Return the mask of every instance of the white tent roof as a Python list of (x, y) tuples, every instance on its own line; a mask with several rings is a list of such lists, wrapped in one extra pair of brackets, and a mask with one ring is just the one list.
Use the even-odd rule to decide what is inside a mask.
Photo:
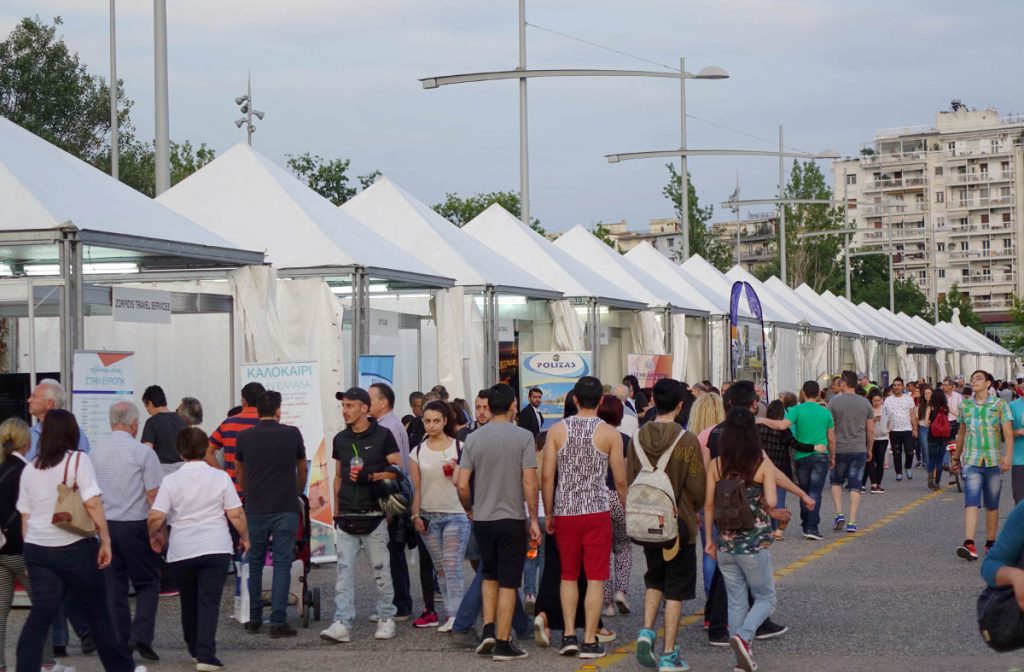
[(767, 303), (787, 312), (798, 321), (807, 323), (811, 328), (831, 330), (836, 329), (827, 320), (822, 318), (820, 312), (809, 310), (802, 300), (789, 294), (768, 286), (742, 267), (735, 265), (725, 275), (733, 281), (745, 281), (754, 287), (763, 305)]
[(576, 225), (558, 238), (554, 243), (558, 247), (582, 263), (603, 273), (613, 282), (628, 289), (641, 298), (652, 308), (672, 306), (687, 311), (706, 313), (703, 309), (696, 307), (694, 300), (683, 295), (670, 287), (610, 247), (581, 225)]
[(947, 350), (960, 350), (964, 347), (957, 341), (922, 318), (916, 315), (912, 317), (901, 312), (897, 315), (911, 327), (922, 331), (936, 348)]
[(728, 313), (728, 296), (724, 297), (722, 301), (711, 289), (693, 280), (683, 268), (658, 251), (649, 243), (645, 241), (633, 247), (624, 257), (647, 271), (684, 295), (696, 305), (712, 314), (720, 315)]
[(985, 353), (989, 352), (987, 348), (983, 348), (964, 327), (945, 322), (941, 322), (935, 327), (956, 341), (963, 344), (961, 349), (967, 352), (974, 353)]
[(878, 315), (874, 308), (865, 303), (855, 304), (841, 296), (831, 295), (832, 299), (837, 303), (840, 308), (846, 310), (849, 314), (858, 316), (861, 321), (870, 327), (872, 334), (879, 338), (896, 343), (903, 343), (906, 339), (889, 324)]
[(767, 280), (765, 284), (772, 288), (787, 289), (800, 299), (811, 310), (820, 312), (838, 331), (861, 336), (875, 336), (863, 323), (859, 323), (843, 309), (839, 308), (833, 300), (835, 296), (827, 291), (821, 294), (817, 293), (806, 284), (802, 284), (795, 289), (789, 288), (778, 278), (773, 276)]
[(492, 286), (498, 289), (525, 293), (532, 296), (552, 297), (559, 295), (557, 291), (507, 260), (441, 216), (386, 177), (381, 177), (376, 183), (342, 205), (340, 210), (354, 217), (430, 267), (438, 274), (454, 278), (458, 285), (479, 287)]
[[(178, 247), (178, 257), (206, 251), (208, 259), (237, 257), (241, 263), (262, 263), (261, 254), (247, 252), (86, 163), (4, 118), (0, 118), (0, 232), (35, 231), (55, 231), (67, 227), (78, 228), (82, 241), (102, 246), (105, 242), (114, 247), (159, 252), (155, 241), (169, 241)], [(186, 251), (179, 249), (184, 245), (201, 247)], [(247, 251), (254, 247), (246, 241), (241, 246)], [(150, 241), (124, 239), (120, 237)]]
[(580, 297), (597, 298), (602, 303), (630, 309), (645, 309), (647, 304), (631, 293), (629, 287), (617, 285), (577, 260), (532, 229), (495, 202), (465, 225), (462, 230), (504, 257), (510, 262), (559, 291), (566, 297)]
[(1005, 356), (1011, 356), (1010, 352), (990, 339), (975, 330), (960, 323), (957, 316), (953, 321), (948, 323), (943, 322), (936, 327), (960, 341), (971, 345), (967, 349), (972, 352)]
[[(896, 315), (886, 308), (882, 308), (874, 309), (880, 319), (891, 325), (894, 331), (900, 334), (903, 341), (908, 344), (921, 345), (928, 345), (927, 338), (918, 331), (909, 327), (896, 317)], [(860, 306), (869, 306), (865, 302)]]
[[(735, 281), (726, 276), (699, 255), (693, 255), (680, 265), (692, 274), (704, 280), (706, 284), (717, 286), (717, 291), (725, 295), (726, 312), (728, 311), (731, 294), (731, 289)], [(800, 320), (782, 307), (778, 305), (778, 302), (773, 299), (768, 302), (761, 300), (764, 321), (781, 324), (798, 325)], [(741, 306), (745, 303), (741, 301)]]
[(439, 275), (417, 259), (404, 252), (361, 223), (337, 209), (331, 202), (302, 183), (290, 173), (244, 143), (239, 143), (207, 165), (160, 196), (158, 201), (232, 241), (266, 250), (269, 261), (278, 268), (322, 268), (360, 266), (373, 270), (388, 269), (427, 278)]

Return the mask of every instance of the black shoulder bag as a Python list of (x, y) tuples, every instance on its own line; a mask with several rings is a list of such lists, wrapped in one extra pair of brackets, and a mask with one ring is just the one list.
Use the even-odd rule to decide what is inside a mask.
[[(990, 648), (1000, 652), (1006, 652), (1024, 648), (1024, 615), (1019, 606), (1012, 586), (993, 588), (987, 585), (979, 597), (977, 603), (978, 625), (982, 638)], [(1016, 565), (1024, 570), (1024, 552)]]

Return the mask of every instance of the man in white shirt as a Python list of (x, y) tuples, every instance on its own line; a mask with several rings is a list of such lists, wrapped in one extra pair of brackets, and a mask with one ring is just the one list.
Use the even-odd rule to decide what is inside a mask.
[(889, 412), (889, 416), (891, 420), (890, 441), (896, 478), (898, 482), (902, 480), (905, 467), (908, 480), (912, 480), (913, 476), (912, 468), (916, 442), (918, 434), (918, 424), (915, 405), (912, 397), (905, 392), (904, 383), (902, 377), (896, 377), (893, 381), (891, 388), (891, 395), (885, 399), (884, 406)]
[(627, 403), (629, 390), (625, 384), (619, 384), (612, 387), (612, 392), (623, 404), (624, 408), (623, 417), (619, 427), (620, 432), (630, 437), (634, 436), (639, 427), (639, 419), (636, 412)]
[[(110, 424), (112, 432), (106, 440), (96, 446), (91, 454), (97, 482), (101, 489), (111, 539), (112, 563), (104, 572), (108, 607), (111, 613), (114, 629), (122, 645), (126, 645), (147, 661), (156, 661), (160, 658), (152, 648), (160, 590), (159, 559), (150, 546), (147, 522), (150, 506), (154, 500), (163, 477), (163, 471), (157, 454), (149, 447), (136, 440), (139, 428), (139, 411), (132, 402), (122, 401), (110, 406)], [(136, 591), (136, 611), (133, 621), (128, 598), (129, 578)]]

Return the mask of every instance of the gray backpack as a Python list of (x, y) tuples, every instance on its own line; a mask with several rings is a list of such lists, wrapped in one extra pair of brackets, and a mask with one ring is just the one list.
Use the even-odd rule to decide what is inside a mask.
[(632, 542), (645, 547), (660, 548), (670, 546), (679, 535), (678, 516), (674, 490), (665, 470), (677, 444), (686, 431), (681, 429), (674, 442), (661, 456), (655, 466), (651, 464), (639, 440), (639, 431), (633, 437), (634, 447), (642, 468), (626, 492), (625, 517), (627, 535)]

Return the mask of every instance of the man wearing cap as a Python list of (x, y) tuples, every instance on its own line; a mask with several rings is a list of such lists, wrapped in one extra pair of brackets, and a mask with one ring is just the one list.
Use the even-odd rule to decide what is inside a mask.
[(335, 395), (342, 403), (342, 413), (347, 427), (334, 437), (332, 457), (336, 460), (335, 495), (335, 514), (337, 561), (337, 572), (334, 619), (330, 627), (320, 633), (321, 639), (333, 643), (349, 642), (354, 618), (355, 564), (359, 550), (365, 550), (370, 560), (377, 594), (376, 613), (378, 620), (375, 639), (394, 639), (396, 609), (393, 603), (394, 593), (391, 577), (387, 527), (384, 514), (373, 494), (372, 482), (396, 478), (396, 473), (388, 471), (389, 465), (400, 465), (401, 459), (399, 448), (391, 432), (377, 424), (369, 415), (371, 400), (366, 390), (354, 387)]
[(865, 390), (865, 394), (869, 394), (872, 390), (878, 387), (871, 382), (868, 375), (866, 371), (861, 371), (857, 372), (858, 384)]

